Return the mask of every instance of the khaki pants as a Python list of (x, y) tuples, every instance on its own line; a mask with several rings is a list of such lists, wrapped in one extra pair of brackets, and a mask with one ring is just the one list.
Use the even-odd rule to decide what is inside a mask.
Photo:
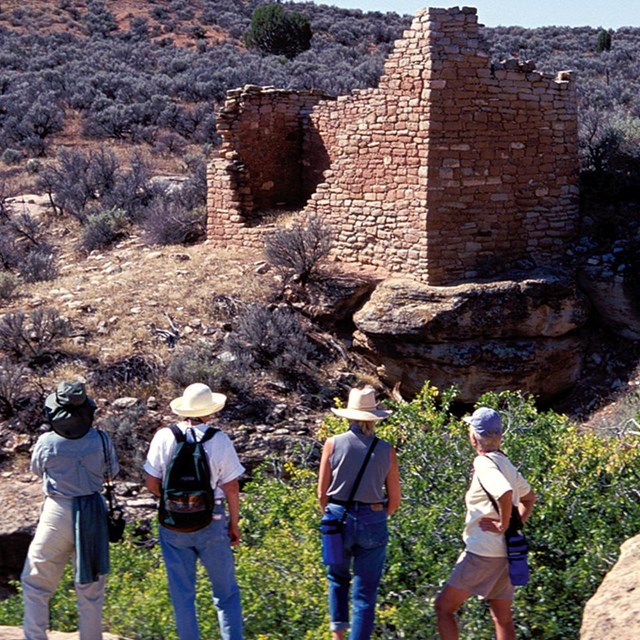
[[(23, 630), (26, 640), (47, 640), (46, 631), (49, 625), (49, 601), (57, 587), (69, 557), (75, 564), (73, 526), (72, 499), (46, 497), (33, 541), (30, 546), (21, 577), (24, 606)], [(79, 617), (79, 630), (80, 640), (102, 640), (101, 619), (104, 596), (105, 576), (101, 576), (97, 582), (86, 584), (75, 584)]]

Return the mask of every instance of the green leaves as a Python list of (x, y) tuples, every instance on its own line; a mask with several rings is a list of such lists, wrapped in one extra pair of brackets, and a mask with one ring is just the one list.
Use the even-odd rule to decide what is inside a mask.
[(307, 18), (296, 12), (286, 12), (281, 4), (273, 3), (258, 6), (253, 13), (251, 21), (251, 29), (244, 34), (245, 45), (249, 48), (257, 48), (264, 54), (282, 55), (289, 59), (293, 59), (299, 54), (309, 49), (312, 35), (310, 24)]

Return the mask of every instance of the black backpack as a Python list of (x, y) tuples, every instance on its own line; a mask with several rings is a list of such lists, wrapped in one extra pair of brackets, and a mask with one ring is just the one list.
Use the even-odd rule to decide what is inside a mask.
[(164, 477), (159, 508), (159, 520), (162, 525), (172, 529), (188, 532), (201, 529), (209, 525), (212, 520), (214, 500), (209, 463), (203, 444), (215, 436), (218, 430), (209, 426), (200, 441), (196, 443), (193, 428), (186, 429), (191, 441), (186, 438), (184, 433), (174, 424), (170, 428), (177, 441), (177, 445)]

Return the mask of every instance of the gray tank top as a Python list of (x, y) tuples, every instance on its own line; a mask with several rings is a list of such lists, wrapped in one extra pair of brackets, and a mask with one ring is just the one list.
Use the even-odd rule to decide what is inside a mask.
[[(374, 437), (365, 435), (357, 425), (352, 424), (348, 432), (335, 436), (333, 452), (330, 458), (331, 480), (327, 493), (328, 497), (342, 501), (347, 501), (365, 457)], [(383, 502), (386, 498), (384, 488), (385, 481), (390, 467), (390, 444), (383, 440), (379, 440), (368, 463), (357, 491), (354, 500), (365, 503), (374, 503)]]

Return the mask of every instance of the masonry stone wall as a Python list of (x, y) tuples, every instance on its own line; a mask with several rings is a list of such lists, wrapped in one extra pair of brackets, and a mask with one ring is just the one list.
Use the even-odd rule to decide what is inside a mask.
[(229, 245), (262, 246), (262, 212), (275, 207), (296, 208), (323, 216), (334, 232), (334, 259), (414, 275), (435, 286), (483, 278), (516, 266), (557, 264), (574, 234), (578, 208), (577, 126), (575, 86), (569, 73), (553, 79), (535, 71), (532, 64), (513, 60), (493, 67), (480, 37), (475, 9), (427, 9), (418, 14), (388, 59), (378, 87), (333, 99), (303, 92), (284, 92), (250, 87), (230, 93), (220, 117), (223, 146), (209, 173), (209, 238)]

